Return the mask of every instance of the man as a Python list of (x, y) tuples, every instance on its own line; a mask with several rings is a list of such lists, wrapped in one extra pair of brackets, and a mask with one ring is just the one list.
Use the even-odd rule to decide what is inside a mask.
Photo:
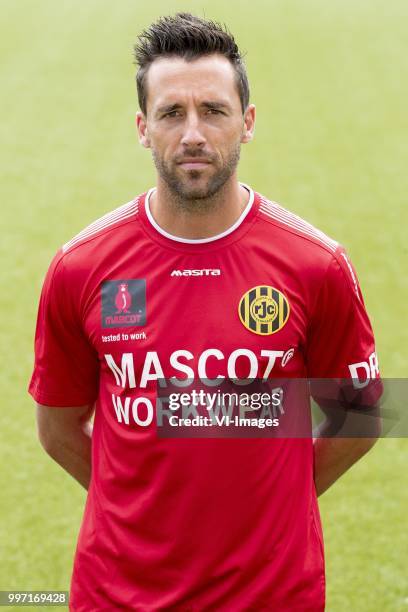
[(46, 451), (88, 490), (71, 580), (70, 609), (76, 612), (100, 610), (316, 611), (325, 609), (325, 581), (322, 533), (317, 498), (373, 445), (368, 439), (291, 438), (159, 437), (154, 412), (158, 390), (169, 379), (181, 387), (186, 379), (244, 379), (249, 373), (268, 379), (278, 377), (350, 378), (363, 365), (369, 376), (378, 376), (373, 335), (354, 270), (343, 248), (325, 234), (236, 180), (240, 146), (253, 138), (256, 108), (250, 103), (246, 71), (233, 37), (218, 24), (185, 14), (160, 19), (141, 35), (134, 53), (139, 64), (137, 129), (142, 146), (151, 149), (157, 172), (157, 186), (95, 222), (63, 246), (49, 267), (40, 302), (36, 336), (36, 362), (29, 390), (37, 402), (38, 436)]

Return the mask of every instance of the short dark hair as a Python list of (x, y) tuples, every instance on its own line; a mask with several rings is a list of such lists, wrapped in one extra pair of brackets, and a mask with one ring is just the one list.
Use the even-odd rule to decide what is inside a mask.
[(243, 58), (232, 35), (226, 27), (216, 22), (207, 20), (188, 13), (178, 13), (173, 16), (166, 16), (159, 18), (157, 22), (152, 24), (138, 36), (138, 41), (134, 46), (134, 54), (135, 62), (139, 67), (136, 76), (136, 80), (139, 104), (141, 110), (146, 116), (146, 104), (147, 98), (146, 77), (149, 67), (156, 59), (161, 57), (176, 56), (191, 61), (199, 57), (217, 53), (222, 55), (230, 61), (235, 71), (237, 86), (243, 113), (249, 104), (249, 85)]

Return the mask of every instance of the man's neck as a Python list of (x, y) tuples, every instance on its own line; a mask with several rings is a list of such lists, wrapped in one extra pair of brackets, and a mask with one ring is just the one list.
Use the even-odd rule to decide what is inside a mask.
[(202, 239), (212, 237), (223, 232), (233, 225), (238, 219), (248, 202), (249, 198), (248, 190), (239, 184), (237, 180), (229, 181), (208, 201), (198, 201), (195, 210), (193, 201), (190, 206), (181, 206), (177, 199), (162, 181), (158, 180), (157, 189), (150, 195), (149, 205), (152, 216), (158, 225), (165, 231), (177, 237), (188, 239)]

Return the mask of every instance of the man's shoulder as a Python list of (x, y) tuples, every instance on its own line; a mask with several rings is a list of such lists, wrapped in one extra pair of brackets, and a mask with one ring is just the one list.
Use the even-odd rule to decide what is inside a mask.
[(271, 248), (275, 248), (278, 243), (279, 248), (285, 252), (287, 259), (291, 261), (298, 271), (302, 271), (307, 278), (326, 275), (329, 269), (336, 282), (340, 282), (346, 277), (350, 286), (359, 299), (361, 298), (356, 271), (343, 244), (337, 241), (307, 221), (275, 202), (266, 198), (262, 195), (258, 194), (260, 198), (259, 211), (258, 217), (267, 224), (273, 224), (275, 233), (274, 240), (270, 240)]
[(137, 239), (139, 223), (139, 206), (144, 195), (143, 193), (105, 214), (88, 225), (59, 248), (55, 254), (49, 266), (49, 274), (60, 277), (68, 274), (70, 281), (82, 278), (82, 273), (87, 274), (108, 259), (114, 259), (119, 252), (126, 248), (126, 240)]
[(103, 241), (109, 233), (115, 233), (128, 224), (136, 220), (139, 212), (139, 204), (144, 194), (141, 194), (105, 214), (92, 222), (74, 236), (61, 247), (60, 253), (62, 257), (79, 249), (83, 251), (88, 247), (94, 248), (94, 242)]
[(335, 255), (341, 247), (340, 243), (306, 220), (285, 208), (280, 204), (267, 198), (263, 194), (258, 194), (259, 198), (259, 212), (258, 217), (267, 224), (272, 224), (279, 233), (281, 239), (288, 243), (292, 249), (296, 252), (298, 247), (300, 253), (305, 253), (305, 249), (313, 252), (315, 256), (327, 254)]

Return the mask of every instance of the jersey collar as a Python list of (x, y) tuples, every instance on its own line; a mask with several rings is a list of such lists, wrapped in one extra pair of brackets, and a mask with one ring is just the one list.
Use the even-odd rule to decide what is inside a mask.
[(220, 233), (210, 237), (199, 239), (188, 239), (171, 234), (164, 230), (154, 219), (150, 209), (149, 202), (151, 195), (157, 188), (153, 187), (144, 194), (144, 202), (142, 202), (141, 210), (145, 228), (151, 237), (162, 244), (178, 249), (195, 250), (194, 247), (207, 250), (212, 246), (221, 246), (237, 239), (249, 228), (248, 223), (253, 218), (256, 213), (256, 209), (259, 203), (255, 193), (251, 187), (243, 183), (239, 183), (249, 192), (248, 202), (237, 220), (228, 228)]

